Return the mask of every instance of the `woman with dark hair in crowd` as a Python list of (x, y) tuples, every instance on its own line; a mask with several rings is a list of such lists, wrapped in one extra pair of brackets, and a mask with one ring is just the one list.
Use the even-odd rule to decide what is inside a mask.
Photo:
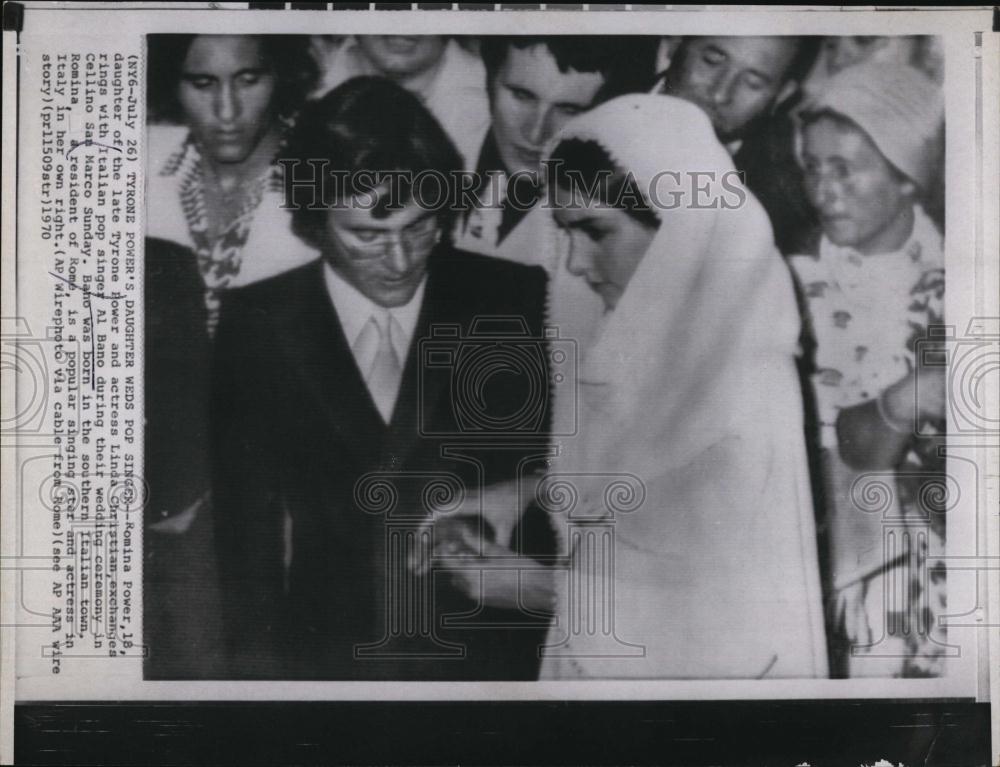
[[(835, 75), (800, 115), (799, 152), (809, 198), (817, 211), (822, 229), (817, 251), (790, 259), (804, 296), (814, 389), (819, 423), (826, 537), (829, 543), (831, 614), (835, 672), (852, 676), (923, 676), (940, 674), (944, 637), (933, 618), (945, 607), (944, 566), (926, 567), (944, 553), (944, 517), (925, 485), (939, 488), (945, 465), (936, 451), (945, 428), (945, 368), (926, 367), (918, 346), (931, 349), (930, 328), (943, 322), (944, 264), (942, 235), (921, 204), (933, 192), (943, 139), (943, 99), (939, 86), (919, 70), (906, 65), (870, 62), (849, 67)], [(886, 473), (897, 475), (883, 514), (870, 512), (865, 488), (873, 471), (884, 488)], [(897, 522), (909, 528), (895, 555), (882, 546), (887, 522)]]
[(169, 35), (151, 37), (149, 73), (151, 117), (179, 123), (178, 127), (159, 124), (150, 127), (148, 141), (147, 236), (181, 244), (194, 252), (204, 281), (209, 334), (215, 332), (221, 291), (271, 276), (315, 258), (317, 254), (290, 233), (288, 211), (282, 209), (283, 184), (275, 162), (286, 132), (316, 78), (315, 66), (308, 53), (308, 38), (290, 36), (209, 35)]
[(149, 678), (204, 677), (219, 673), (219, 606), (212, 538), (208, 456), (210, 368), (221, 293), (227, 288), (256, 281), (314, 259), (318, 254), (291, 233), (289, 211), (281, 209), (283, 186), (274, 164), (287, 129), (315, 76), (304, 38), (277, 36), (151, 35), (148, 90), (151, 125), (148, 132), (145, 297), (145, 477), (150, 489), (146, 514), (145, 571), (146, 673)]

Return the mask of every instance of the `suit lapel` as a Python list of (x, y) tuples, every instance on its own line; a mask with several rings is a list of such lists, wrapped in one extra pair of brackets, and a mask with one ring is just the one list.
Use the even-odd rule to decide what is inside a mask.
[(449, 292), (446, 280), (447, 267), (438, 251), (429, 265), (427, 289), (408, 353), (396, 406), (384, 449), (386, 454), (402, 463), (420, 442), (420, 431), (436, 421), (435, 414), (447, 401), (446, 375), (422, 376), (421, 339), (429, 338), (433, 324), (443, 322), (460, 323), (463, 318), (454, 311), (457, 295)]
[(357, 448), (358, 458), (363, 460), (364, 448), (377, 449), (386, 428), (371, 398), (324, 285), (321, 261), (302, 270), (303, 285), (294, 293), (302, 299), (284, 316), (285, 326), (278, 329), (291, 372), (297, 376), (311, 395), (319, 413), (325, 416), (337, 436)]

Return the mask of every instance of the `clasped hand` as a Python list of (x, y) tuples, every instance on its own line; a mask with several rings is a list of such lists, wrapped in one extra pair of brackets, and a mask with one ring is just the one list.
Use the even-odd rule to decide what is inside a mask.
[(408, 562), (412, 571), (421, 575), (428, 574), (432, 562), (449, 573), (455, 586), (470, 598), (492, 607), (546, 611), (551, 609), (555, 598), (551, 572), (537, 561), (517, 553), (510, 545), (525, 508), (533, 497), (537, 477), (493, 484), (481, 492), (469, 493), (458, 509), (443, 512), (433, 509), (428, 525), (431, 529), (431, 550), (416, 553)]

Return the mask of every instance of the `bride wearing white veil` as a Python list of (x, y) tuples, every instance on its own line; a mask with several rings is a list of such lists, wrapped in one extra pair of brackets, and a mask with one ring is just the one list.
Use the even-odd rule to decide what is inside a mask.
[[(568, 581), (559, 592), (557, 618), (543, 653), (542, 677), (735, 678), (826, 676), (826, 655), (815, 528), (804, 440), (801, 389), (794, 362), (800, 327), (791, 276), (774, 244), (770, 224), (760, 204), (739, 182), (728, 154), (717, 141), (707, 118), (696, 106), (668, 96), (634, 95), (614, 99), (571, 122), (553, 144), (554, 161), (602, 153), (644, 199), (621, 198), (631, 210), (569, 196), (576, 205), (556, 206), (552, 216), (572, 240), (566, 269), (556, 273), (551, 321), (579, 313), (573, 281), (583, 279), (603, 298), (604, 310), (581, 357), (577, 403), (555, 402), (557, 417), (569, 406), (578, 409), (577, 436), (562, 439), (553, 471), (576, 477), (577, 506), (611, 514), (603, 493), (613, 475), (633, 475), (646, 494), (638, 510), (614, 516), (613, 561), (602, 584), (593, 579), (594, 557), (574, 550)], [(615, 642), (594, 641), (611, 630)], [(605, 625), (594, 624), (595, 610)]]
[[(578, 380), (555, 388), (554, 421), (558, 451), (549, 474), (537, 485), (495, 486), (469, 501), (469, 512), (482, 513), (503, 540), (534, 493), (561, 535), (565, 566), (520, 573), (515, 601), (530, 612), (555, 603), (555, 616), (546, 645), (540, 648), (542, 678), (710, 679), (823, 677), (828, 673), (816, 537), (805, 447), (801, 390), (795, 362), (800, 326), (791, 275), (775, 246), (771, 226), (761, 205), (743, 186), (703, 111), (684, 101), (664, 95), (630, 95), (614, 99), (571, 121), (551, 144), (550, 161), (561, 164), (549, 189), (550, 209), (531, 212), (548, 215), (567, 235), (571, 247), (552, 271), (550, 323), (579, 344)], [(615, 514), (615, 491), (631, 487), (631, 511)], [(488, 543), (482, 553), (503, 555), (503, 546)], [(470, 591), (486, 582), (470, 578)]]

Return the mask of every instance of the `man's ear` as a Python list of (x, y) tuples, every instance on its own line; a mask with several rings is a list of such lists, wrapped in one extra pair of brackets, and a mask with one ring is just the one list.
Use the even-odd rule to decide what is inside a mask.
[(655, 73), (661, 74), (669, 69), (673, 58), (683, 39), (683, 36), (665, 36), (660, 39), (655, 58)]
[(774, 102), (774, 107), (776, 107), (782, 103), (787, 99), (791, 98), (799, 89), (799, 82), (793, 79), (788, 79), (782, 86), (778, 92)]

